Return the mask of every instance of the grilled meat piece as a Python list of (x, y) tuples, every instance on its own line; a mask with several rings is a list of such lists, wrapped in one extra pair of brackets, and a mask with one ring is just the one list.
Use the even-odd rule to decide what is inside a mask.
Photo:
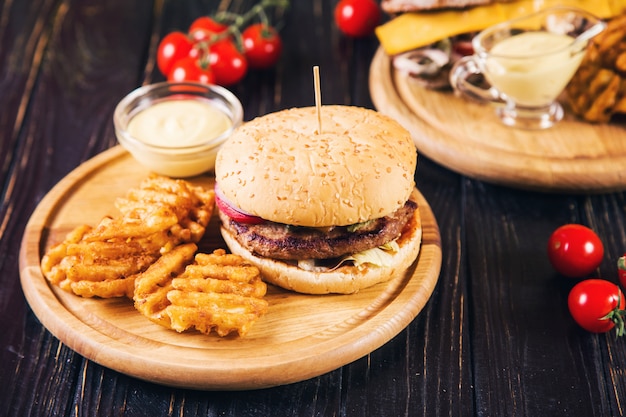
[(267, 221), (260, 224), (246, 224), (237, 222), (220, 212), (221, 224), (231, 231), (242, 245), (257, 255), (276, 259), (289, 260), (322, 259), (336, 258), (348, 254), (359, 252), (382, 245), (400, 236), (403, 229), (417, 208), (417, 203), (410, 199), (405, 205), (390, 215), (353, 226), (338, 226), (330, 228), (315, 228), (290, 226), (283, 224)]

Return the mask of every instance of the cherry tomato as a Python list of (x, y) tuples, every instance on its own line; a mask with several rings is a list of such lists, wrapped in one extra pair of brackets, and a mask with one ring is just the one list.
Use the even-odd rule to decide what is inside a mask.
[(230, 39), (223, 39), (211, 45), (209, 55), (209, 62), (212, 70), (215, 76), (215, 82), (220, 85), (225, 86), (229, 86), (237, 83), (245, 76), (248, 66), (245, 56), (241, 53)]
[(262, 218), (248, 213), (234, 206), (229, 202), (226, 199), (221, 193), (219, 187), (215, 186), (215, 201), (218, 208), (223, 213), (227, 216), (240, 223), (251, 224), (258, 224), (264, 222)]
[(215, 20), (207, 16), (203, 16), (194, 20), (190, 26), (188, 32), (196, 42), (208, 40), (212, 34), (220, 33), (228, 29), (228, 26), (215, 21)]
[(206, 53), (207, 47), (204, 43), (199, 42), (195, 44), (194, 45), (188, 54), (188, 57), (196, 59), (206, 59), (207, 51)]
[(570, 313), (577, 324), (587, 331), (595, 333), (604, 333), (612, 329), (617, 326), (618, 337), (622, 335), (624, 331), (624, 326), (623, 317), (626, 312), (624, 309), (626, 302), (623, 294), (617, 285), (611, 282), (600, 279), (587, 279), (576, 284), (569, 293), (568, 300), (568, 306)]
[(164, 76), (168, 75), (175, 61), (188, 56), (193, 47), (193, 43), (187, 35), (181, 32), (172, 32), (168, 34), (160, 41), (157, 52), (157, 65), (159, 69)]
[(275, 28), (261, 23), (257, 23), (246, 28), (242, 34), (244, 53), (251, 68), (264, 69), (269, 68), (275, 65), (281, 55), (282, 49), (282, 40)]
[(623, 256), (619, 258), (617, 264), (619, 281), (622, 286), (622, 288), (626, 288), (626, 254), (623, 255)]
[(589, 275), (600, 265), (604, 254), (604, 248), (601, 241), (594, 231), (580, 224), (567, 224), (556, 229), (549, 238), (547, 249), (548, 257), (552, 265), (557, 272), (565, 276), (575, 278), (581, 278)]
[(464, 41), (458, 41), (453, 43), (452, 48), (453, 51), (459, 55), (463, 56), (472, 55), (474, 52), (473, 46), (471, 41), (467, 40), (462, 40)]
[(215, 84), (215, 77), (208, 63), (203, 63), (199, 60), (191, 57), (185, 57), (175, 62), (167, 78), (168, 81), (179, 82), (185, 81), (192, 82), (197, 82), (205, 84)]
[(371, 34), (380, 21), (381, 13), (378, 4), (373, 0), (340, 0), (336, 6), (334, 12), (335, 21), (340, 30), (346, 35), (354, 37), (363, 37)]

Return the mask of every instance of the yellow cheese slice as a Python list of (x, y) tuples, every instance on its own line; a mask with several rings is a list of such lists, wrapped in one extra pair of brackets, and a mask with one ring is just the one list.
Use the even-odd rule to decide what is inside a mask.
[(416, 13), (405, 13), (376, 28), (376, 34), (383, 48), (388, 55), (393, 55), (428, 45), (435, 42), (448, 37), (470, 32), (479, 31), (495, 24), (514, 18), (523, 16), (548, 7), (560, 5), (578, 7), (604, 19), (616, 16), (626, 11), (626, 0), (521, 0), (508, 2), (497, 2), (490, 5), (482, 6), (460, 10), (447, 10)]

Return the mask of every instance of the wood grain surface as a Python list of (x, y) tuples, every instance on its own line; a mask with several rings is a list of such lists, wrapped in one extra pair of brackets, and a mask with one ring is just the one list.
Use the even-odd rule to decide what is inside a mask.
[[(255, 0), (160, 0), (152, 1), (36, 0), (28, 1), (0, 0), (0, 333), (0, 417), (70, 416), (91, 417), (267, 417), (314, 416), (318, 417), (407, 416), (613, 417), (626, 414), (626, 342), (613, 333), (591, 334), (575, 326), (566, 307), (567, 294), (575, 282), (555, 274), (544, 252), (549, 233), (566, 222), (582, 223), (594, 229), (605, 245), (605, 257), (594, 275), (617, 283), (616, 260), (626, 249), (626, 192), (586, 193), (535, 192), (477, 179), (441, 165), (421, 151), (416, 176), (416, 184), (436, 216), (443, 256), (439, 281), (425, 306), (404, 330), (373, 352), (335, 370), (295, 383), (264, 389), (240, 391), (192, 390), (153, 383), (110, 369), (82, 356), (49, 332), (30, 308), (21, 288), (19, 260), (20, 243), (30, 217), (46, 195), (76, 167), (116, 145), (111, 116), (118, 101), (137, 86), (165, 79), (155, 66), (156, 44), (168, 31), (185, 30), (194, 18), (221, 10), (246, 11)], [(229, 88), (243, 101), (245, 120), (273, 111), (314, 104), (312, 66), (320, 66), (322, 102), (374, 107), (368, 86), (371, 65), (379, 44), (374, 36), (356, 39), (343, 36), (333, 21), (334, 0), (292, 1), (280, 30), (284, 43), (283, 55), (275, 69), (250, 72), (242, 82)], [(158, 353), (147, 348), (145, 355)]]
[[(266, 298), (270, 305), (268, 313), (257, 322), (245, 337), (206, 335), (195, 332), (177, 333), (150, 322), (135, 310), (130, 299), (81, 298), (49, 284), (40, 272), (40, 261), (46, 249), (62, 241), (65, 235), (81, 224), (96, 225), (104, 215), (116, 216), (113, 201), (150, 174), (118, 145), (80, 166), (57, 184), (36, 209), (25, 230), (20, 257), (21, 280), (24, 293), (32, 309), (44, 325), (63, 342), (84, 356), (98, 363), (126, 374), (150, 381), (180, 387), (199, 389), (255, 389), (297, 382), (334, 370), (375, 350), (395, 336), (415, 318), (430, 297), (438, 279), (442, 258), (439, 233), (433, 213), (422, 195), (417, 195), (423, 230), (423, 240), (417, 262), (406, 272), (388, 282), (364, 289), (353, 295), (308, 295), (287, 291), (270, 285)], [(199, 246), (203, 252), (210, 252), (216, 248), (227, 248), (220, 235), (216, 214)], [(193, 184), (213, 188), (213, 176), (206, 175), (189, 179)]]
[(497, 117), (493, 106), (476, 103), (455, 95), (448, 91), (431, 90), (424, 88), (404, 73), (395, 69), (391, 58), (380, 48), (372, 60), (370, 75), (370, 89), (374, 103), (379, 111), (391, 115), (401, 121), (412, 133), (419, 150), (429, 157), (450, 169), (475, 178), (504, 185), (553, 192), (606, 192), (626, 189), (626, 128), (619, 124), (593, 124), (583, 122), (566, 113), (566, 117), (550, 129), (540, 130), (515, 129), (502, 124)]

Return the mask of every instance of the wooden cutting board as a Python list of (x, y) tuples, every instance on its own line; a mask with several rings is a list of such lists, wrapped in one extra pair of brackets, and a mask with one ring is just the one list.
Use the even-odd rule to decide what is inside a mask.
[[(303, 295), (270, 286), (266, 298), (270, 305), (268, 313), (259, 320), (245, 337), (206, 335), (195, 332), (177, 333), (150, 322), (138, 313), (128, 299), (87, 299), (78, 297), (50, 285), (40, 271), (39, 263), (47, 247), (63, 239), (66, 233), (79, 224), (95, 224), (106, 214), (115, 215), (113, 201), (148, 175), (121, 147), (114, 147), (75, 169), (47, 194), (35, 210), (25, 230), (20, 253), (20, 274), (23, 291), (33, 311), (45, 327), (65, 344), (83, 356), (111, 369), (142, 379), (162, 384), (195, 389), (216, 390), (255, 389), (291, 383), (318, 376), (361, 358), (389, 341), (410, 323), (423, 308), (437, 283), (442, 259), (439, 229), (428, 202), (419, 194), (419, 209), (423, 224), (423, 241), (418, 259), (407, 273), (353, 295)], [(210, 251), (218, 247), (226, 247), (219, 233), (217, 216), (214, 216), (200, 245), (201, 250)], [(200, 176), (189, 181), (212, 188), (214, 179), (210, 176)]]
[(495, 115), (493, 107), (468, 101), (449, 92), (429, 90), (422, 87), (408, 76), (394, 69), (389, 56), (380, 48), (372, 59), (369, 82), (372, 100), (379, 111), (395, 118), (411, 132), (419, 151), (431, 159), (452, 170), (471, 177), (498, 184), (541, 191), (577, 193), (618, 191), (626, 189), (626, 125), (584, 123), (567, 114), (565, 119), (549, 129), (535, 131), (515, 129), (502, 125)]

